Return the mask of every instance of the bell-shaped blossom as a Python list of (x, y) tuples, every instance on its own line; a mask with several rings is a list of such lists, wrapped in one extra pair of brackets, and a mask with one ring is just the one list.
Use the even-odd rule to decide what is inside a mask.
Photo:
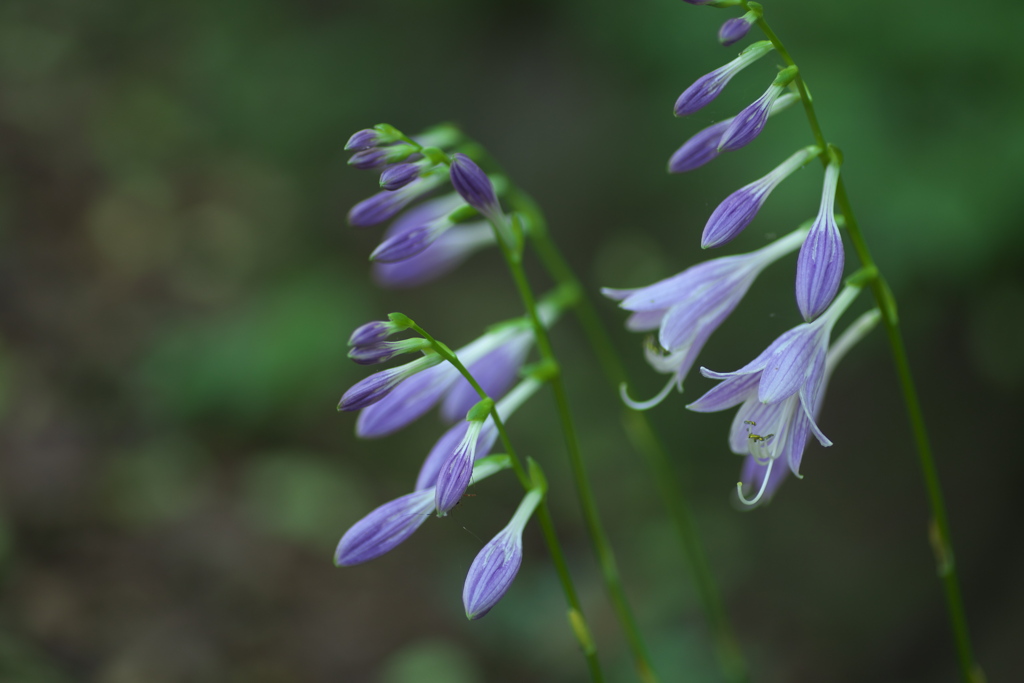
[[(356, 434), (363, 438), (376, 438), (388, 435), (412, 423), (432, 408), (464, 380), (456, 369), (447, 362), (419, 374), (400, 384), (385, 398), (363, 410), (356, 421)], [(498, 398), (507, 390), (516, 377), (534, 338), (532, 329), (526, 319), (518, 319), (505, 325), (494, 327), (479, 338), (454, 352), (490, 396)], [(454, 400), (451, 407), (446, 408), (445, 415), (453, 420), (466, 412), (480, 397), (468, 398), (460, 389), (461, 407)], [(497, 352), (506, 345), (512, 349), (509, 353)], [(550, 314), (549, 321), (556, 317)]]
[(753, 219), (772, 191), (785, 179), (821, 152), (821, 147), (809, 146), (796, 152), (766, 176), (737, 190), (720, 203), (707, 222), (702, 235), (701, 248), (718, 247), (734, 239)]
[(796, 298), (799, 309), (805, 320), (812, 320), (828, 307), (840, 286), (845, 263), (845, 254), (841, 236), (834, 214), (834, 205), (839, 175), (839, 164), (834, 160), (827, 165), (823, 186), (822, 199), (818, 214), (798, 257), (796, 276)]
[[(823, 385), (827, 351), (833, 325), (861, 290), (858, 286), (848, 286), (823, 316), (813, 322), (800, 325), (783, 334), (755, 359), (736, 372), (718, 373), (701, 367), (703, 376), (723, 381), (686, 408), (699, 412), (714, 412), (740, 405), (730, 432), (730, 447), (734, 452), (749, 454), (765, 465), (785, 455), (793, 472), (798, 474), (799, 459), (809, 433), (813, 433), (825, 447), (832, 444), (816, 425), (813, 417), (818, 397)], [(771, 479), (771, 472), (767, 471), (762, 478), (764, 485), (758, 495), (747, 504), (757, 503)]]
[(447, 180), (447, 169), (442, 166), (425, 175), (419, 177), (400, 189), (392, 191), (384, 190), (356, 204), (348, 213), (348, 222), (352, 225), (358, 227), (369, 227), (385, 221), (395, 216), (413, 201), (435, 189)]
[[(757, 454), (748, 454), (743, 463), (738, 490), (739, 500), (750, 507), (769, 502), (778, 488), (791, 471), (798, 476), (803, 451), (809, 438), (810, 423), (806, 415), (798, 414), (793, 417), (798, 423), (790, 432), (790, 439), (779, 455), (789, 466), (772, 467), (773, 460), (766, 461)], [(848, 351), (874, 327), (880, 318), (878, 309), (873, 309), (855, 320), (828, 349), (822, 380), (815, 395), (811, 396), (814, 407), (812, 413), (814, 420), (818, 418), (828, 383), (835, 368)], [(758, 442), (753, 430), (757, 427), (749, 417), (752, 412), (741, 409), (734, 420), (733, 433), (740, 439), (730, 438), (732, 451), (739, 454), (749, 453), (749, 445)], [(734, 443), (742, 438), (746, 431), (747, 444)]]
[[(435, 503), (439, 514), (444, 514), (458, 503), (470, 483), (473, 463), (488, 453), (493, 446), (497, 437), (497, 430), (492, 417), (488, 416), (484, 421), (469, 420), (450, 429), (437, 443), (423, 463), (417, 482), (417, 489), (436, 485)], [(496, 404), (495, 409), (504, 422), (530, 397), (543, 385), (539, 380), (528, 376)], [(457, 444), (450, 448), (457, 438)]]
[(620, 307), (633, 312), (625, 324), (631, 331), (647, 331), (657, 329), (660, 351), (649, 346), (646, 352), (647, 360), (656, 371), (672, 375), (660, 393), (649, 401), (638, 402), (628, 398), (623, 388), (623, 400), (634, 409), (641, 410), (655, 406), (665, 398), (674, 385), (681, 393), (683, 381), (708, 338), (736, 307), (761, 271), (775, 261), (798, 248), (807, 233), (802, 228), (762, 248), (747, 254), (718, 258), (694, 266), (679, 274), (643, 288), (623, 290), (603, 289), (603, 294), (620, 302)]
[[(430, 487), (400, 497), (380, 506), (354, 524), (342, 537), (335, 552), (335, 565), (340, 566), (350, 566), (360, 564), (376, 558), (388, 552), (411, 536), (426, 520), (434, 508), (434, 488)], [(485, 459), (477, 463), (473, 471), (473, 480), (477, 482), (511, 465), (507, 454)]]
[[(669, 173), (681, 173), (693, 170), (702, 166), (719, 156), (719, 143), (723, 134), (733, 122), (734, 118), (728, 118), (714, 124), (698, 132), (685, 142), (670, 158), (668, 166)], [(779, 113), (800, 99), (796, 93), (786, 93), (775, 101), (769, 112), (769, 117)]]
[(735, 75), (771, 51), (773, 47), (770, 41), (765, 40), (752, 44), (742, 51), (738, 57), (721, 67), (703, 76), (696, 81), (679, 96), (674, 107), (675, 116), (683, 116), (691, 114), (701, 109), (715, 99)]
[(783, 93), (786, 87), (796, 76), (795, 67), (789, 67), (779, 73), (775, 80), (762, 96), (735, 116), (733, 122), (723, 134), (719, 144), (719, 151), (732, 151), (740, 148), (748, 144), (760, 134), (766, 123), (769, 113), (775, 102)]
[(737, 42), (746, 36), (752, 24), (757, 18), (754, 13), (749, 12), (743, 16), (726, 20), (720, 28), (718, 35), (719, 42), (724, 46), (729, 46)]
[(400, 366), (377, 372), (354, 385), (344, 394), (338, 406), (339, 411), (349, 411), (360, 410), (377, 404), (390, 395), (409, 378), (419, 375), (439, 364), (442, 360), (440, 356), (434, 352)]
[(467, 575), (463, 593), (463, 602), (468, 620), (479, 619), (492, 609), (508, 590), (517, 574), (522, 562), (522, 534), (528, 520), (542, 500), (543, 494), (540, 489), (531, 489), (524, 497), (507, 526), (482, 548), (474, 560)]

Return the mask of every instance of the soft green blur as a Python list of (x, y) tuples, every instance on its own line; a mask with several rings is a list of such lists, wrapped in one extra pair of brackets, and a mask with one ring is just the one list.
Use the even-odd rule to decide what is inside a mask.
[[(440, 281), (412, 291), (382, 291), (371, 284), (366, 259), (381, 233), (345, 225), (347, 208), (376, 190), (376, 174), (348, 169), (342, 147), (352, 131), (386, 121), (412, 134), (439, 121), (454, 121), (482, 143), (545, 210), (553, 236), (591, 289), (645, 285), (700, 261), (699, 232), (717, 202), (811, 141), (799, 107), (773, 119), (756, 143), (683, 177), (665, 174), (666, 159), (688, 136), (760, 96), (776, 70), (771, 56), (740, 75), (712, 106), (683, 121), (672, 117), (672, 102), (685, 87), (738, 52), (715, 41), (720, 21), (740, 14), (671, 0), (419, 1), (366, 2), (185, 0), (177, 2), (15, 0), (0, 4), (0, 678), (31, 683), (307, 682), (460, 683), (587, 680), (555, 576), (534, 526), (527, 527), (526, 561), (509, 595), (483, 620), (467, 623), (460, 603), (464, 573), (482, 544), (506, 523), (522, 493), (510, 474), (482, 482), (449, 519), (430, 519), (407, 544), (365, 567), (334, 568), (331, 553), (344, 530), (373, 507), (411, 490), (421, 459), (444, 428), (432, 414), (394, 437), (365, 442), (353, 438), (354, 416), (334, 411), (343, 390), (368, 373), (345, 358), (347, 335), (359, 324), (401, 310), (454, 349), (521, 309), (494, 249)], [(1014, 679), (1024, 606), (1024, 559), (1015, 504), (1024, 467), (1016, 431), (1024, 410), (1024, 192), (1023, 59), (1016, 34), (1024, 9), (1016, 2), (785, 2), (765, 2), (767, 17), (800, 63), (828, 137), (845, 151), (844, 177), (867, 238), (896, 295), (944, 482), (976, 654), (992, 681)], [(788, 481), (770, 506), (744, 514), (729, 504), (740, 464), (724, 441), (731, 415), (694, 415), (682, 408), (712, 384), (695, 374), (653, 414), (680, 472), (755, 681), (953, 681), (956, 669), (929, 546), (923, 489), (886, 347), (878, 332), (851, 353), (834, 377), (820, 422), (833, 448), (808, 447), (801, 480)], [(630, 595), (664, 681), (719, 681), (705, 622), (647, 468), (622, 434), (615, 391), (607, 385), (569, 317), (553, 331), (597, 494)], [(543, 392), (509, 421), (518, 450), (541, 461), (551, 481), (550, 502), (609, 679), (636, 680), (581, 524), (550, 397)], [(709, 344), (699, 364), (734, 370), (800, 319), (792, 299), (793, 258), (770, 270)], [(721, 254), (750, 250), (815, 215), (822, 173), (812, 164), (777, 190), (753, 225)], [(597, 303), (631, 369), (636, 397), (652, 396), (662, 383), (641, 361), (641, 337), (621, 330), (625, 315), (604, 299)], [(528, 259), (540, 290), (551, 281)]]

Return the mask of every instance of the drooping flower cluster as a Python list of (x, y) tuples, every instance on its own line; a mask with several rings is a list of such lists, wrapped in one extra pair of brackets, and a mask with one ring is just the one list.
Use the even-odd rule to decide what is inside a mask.
[[(443, 517), (463, 498), (469, 485), (513, 464), (507, 455), (487, 457), (499, 436), (495, 415), (506, 421), (543, 383), (538, 369), (516, 383), (535, 338), (531, 321), (522, 317), (491, 326), (481, 337), (454, 352), (447, 350), (402, 314), (393, 314), (388, 321), (369, 322), (355, 330), (349, 339), (350, 358), (363, 365), (382, 363), (404, 354), (422, 353), (417, 359), (375, 373), (356, 383), (343, 396), (338, 407), (341, 411), (360, 411), (356, 426), (357, 435), (364, 438), (383, 437), (405, 427), (440, 403), (442, 419), (450, 423), (465, 418), (444, 432), (424, 460), (413, 491), (375, 509), (349, 529), (338, 544), (334, 560), (339, 567), (360, 564), (387, 553), (412, 535), (432, 512)], [(437, 146), (458, 138), (449, 128), (429, 133), (416, 139), (408, 138), (390, 126), (382, 125), (355, 134), (349, 142), (354, 167), (382, 169), (382, 192), (358, 204), (348, 215), (352, 225), (371, 225), (396, 215), (413, 201), (450, 180), (455, 193), (427, 200), (397, 217), (370, 258), (387, 263), (375, 276), (391, 287), (418, 284), (449, 269), (476, 247), (505, 237), (509, 227), (492, 180), (468, 157), (457, 152), (449, 156)], [(509, 588), (521, 564), (521, 533), (547, 489), (535, 480), (508, 526), (486, 546), (467, 574), (464, 600), (467, 617), (474, 619), (485, 615)], [(557, 291), (537, 304), (536, 315), (544, 327), (553, 324), (562, 310), (564, 295)], [(389, 338), (410, 329), (420, 336), (394, 341)], [(469, 219), (481, 217), (486, 220), (466, 223)], [(461, 369), (475, 380), (472, 386)]]
[[(735, 309), (760, 272), (776, 260), (799, 249), (796, 272), (796, 304), (806, 322), (781, 336), (753, 361), (734, 373), (716, 373), (700, 368), (703, 375), (723, 382), (687, 407), (703, 413), (740, 405), (730, 436), (731, 450), (748, 456), (741, 477), (740, 500), (748, 506), (769, 500), (788, 469), (771, 465), (778, 457), (785, 457), (790, 471), (798, 475), (801, 455), (811, 433), (824, 445), (831, 445), (815, 424), (827, 377), (826, 358), (833, 366), (851, 342), (830, 354), (829, 341), (832, 328), (860, 289), (852, 285), (836, 300), (844, 269), (844, 249), (834, 211), (841, 157), (836, 149), (815, 144), (799, 149), (768, 174), (728, 195), (710, 215), (701, 237), (701, 248), (716, 248), (736, 239), (753, 220), (775, 187), (816, 157), (826, 162), (821, 204), (814, 222), (765, 247), (746, 254), (709, 260), (647, 287), (628, 290), (604, 289), (605, 295), (620, 302), (621, 307), (632, 312), (625, 326), (632, 331), (657, 331), (656, 343), (649, 340), (645, 350), (647, 361), (658, 372), (671, 375), (660, 393), (649, 401), (634, 401), (623, 391), (623, 400), (634, 409), (647, 409), (661, 402), (675, 386), (681, 392), (684, 380), (708, 338)], [(780, 70), (762, 96), (735, 115), (699, 131), (671, 156), (668, 171), (678, 173), (696, 170), (723, 152), (743, 148), (763, 132), (768, 118), (807, 94), (795, 85), (799, 71), (792, 65)], [(769, 40), (752, 43), (737, 58), (701, 77), (682, 93), (674, 105), (676, 116), (690, 115), (713, 102), (735, 75), (774, 49)], [(751, 2), (746, 15), (726, 21), (718, 35), (725, 46), (740, 40), (760, 17), (760, 6)]]
[(454, 192), (412, 205), (449, 183), (456, 184), (459, 179), (451, 177), (452, 157), (445, 151), (457, 147), (462, 141), (460, 132), (448, 126), (441, 126), (411, 138), (386, 123), (359, 131), (348, 140), (346, 148), (354, 153), (348, 162), (355, 168), (381, 171), (380, 192), (356, 204), (348, 213), (348, 222), (355, 227), (370, 227), (395, 218), (385, 232), (382, 241), (369, 257), (374, 263), (373, 277), (379, 285), (394, 288), (413, 287), (437, 278), (455, 268), (470, 255), (481, 248), (494, 243), (494, 234), (487, 220), (481, 220), (487, 214), (472, 204), (473, 197)]

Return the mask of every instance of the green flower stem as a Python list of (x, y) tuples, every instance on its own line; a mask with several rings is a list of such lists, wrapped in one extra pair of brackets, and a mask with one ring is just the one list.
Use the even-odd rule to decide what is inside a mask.
[(499, 245), (511, 272), (518, 292), (533, 326), (539, 352), (544, 360), (556, 369), (549, 381), (553, 391), (566, 445), (572, 475), (580, 502), (582, 512), (615, 613), (625, 632), (639, 677), (645, 683), (657, 683), (658, 679), (650, 662), (650, 658), (624, 591), (614, 554), (600, 520), (596, 503), (588, 479), (566, 393), (549, 337), (538, 315), (535, 298), (522, 265), (522, 250), (509, 245), (502, 236), (500, 226), (492, 225)]
[[(908, 362), (905, 346), (899, 326), (894, 297), (880, 272), (871, 282), (872, 293), (883, 314), (883, 318), (919, 459), (932, 516), (930, 537), (936, 555), (939, 578), (943, 581), (949, 617), (958, 655), (962, 678), (967, 683), (979, 683), (984, 680), (982, 671), (974, 660), (967, 622), (961, 596), (942, 490), (919, 400)], [(835, 201), (846, 220), (846, 229), (863, 267), (877, 269), (854, 215), (843, 181), (840, 177)], [(824, 150), (821, 157), (824, 166), (828, 163), (828, 148), (804, 79), (800, 74), (795, 80), (815, 142)], [(787, 64), (794, 67), (795, 63), (782, 43), (762, 16), (756, 22)]]
[[(582, 607), (557, 536), (554, 525), (545, 497), (536, 512), (549, 552), (568, 604), (573, 625), (579, 622), (583, 625), (582, 634), (590, 634), (582, 613)], [(471, 385), (482, 400), (489, 398), (486, 392), (455, 354), (445, 345), (435, 339), (421, 327), (413, 323), (412, 329), (430, 342), (433, 349), (447, 361), (452, 364)], [(509, 454), (514, 472), (525, 490), (529, 491), (534, 488), (534, 484), (516, 453), (504, 424), (495, 406), (491, 411), (491, 415), (504, 447)], [(581, 628), (573, 628), (577, 634), (593, 683), (602, 683), (604, 679), (593, 640), (588, 637), (581, 637)]]
[[(683, 490), (679, 483), (679, 477), (645, 412), (623, 409), (622, 418), (627, 434), (634, 445), (646, 458), (653, 472), (660, 496), (674, 524), (680, 545), (691, 568), (703, 610), (710, 624), (720, 665), (727, 680), (733, 683), (743, 683), (749, 680), (745, 662), (734, 635)], [(608, 380), (615, 389), (629, 380), (608, 333), (601, 321), (590, 298), (583, 294), (584, 290), (575, 274), (549, 236), (543, 214), (529, 196), (517, 190), (511, 198), (512, 204), (530, 218), (529, 236), (543, 264), (558, 284), (581, 293), (574, 310)]]

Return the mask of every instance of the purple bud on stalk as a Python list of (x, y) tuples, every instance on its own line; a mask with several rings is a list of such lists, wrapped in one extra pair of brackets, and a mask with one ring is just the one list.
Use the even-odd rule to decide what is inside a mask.
[(415, 256), (423, 251), (452, 226), (451, 222), (442, 218), (400, 233), (384, 240), (370, 255), (370, 260), (386, 263), (392, 263), (406, 260)]
[(805, 320), (812, 321), (828, 307), (839, 288), (845, 264), (845, 257), (841, 234), (834, 216), (834, 204), (839, 175), (839, 163), (834, 158), (826, 168), (821, 203), (817, 217), (799, 253), (797, 265), (796, 288), (796, 297), (799, 309)]
[(385, 221), (393, 217), (405, 208), (411, 202), (439, 186), (446, 178), (447, 174), (446, 170), (439, 168), (428, 175), (417, 178), (401, 189), (393, 191), (384, 190), (360, 202), (351, 209), (348, 214), (348, 222), (355, 227), (369, 227)]
[(463, 199), (482, 214), (493, 220), (502, 213), (492, 182), (477, 164), (464, 154), (456, 153), (453, 157), (451, 165), (451, 181), (454, 188)]
[(393, 191), (399, 189), (407, 185), (418, 176), (421, 170), (421, 166), (415, 163), (398, 163), (386, 167), (382, 173), (380, 179), (380, 185), (383, 190)]
[(378, 343), (384, 341), (391, 335), (403, 329), (394, 323), (389, 321), (372, 321), (361, 326), (356, 329), (349, 338), (348, 345), (352, 347), (360, 347)]
[(476, 458), (477, 443), (485, 421), (469, 421), (469, 426), (462, 440), (447, 460), (443, 463), (437, 479), (435, 493), (435, 506), (439, 516), (443, 516), (459, 502), (469, 486), (473, 464)]
[(796, 76), (797, 72), (796, 67), (788, 67), (778, 74), (773, 83), (760, 98), (737, 114), (729, 128), (724, 132), (719, 144), (719, 151), (732, 151), (740, 148), (748, 144), (761, 133), (766, 123), (770, 111), (774, 103), (783, 93), (786, 87)]
[(494, 607), (509, 589), (520, 568), (522, 560), (522, 534), (527, 522), (541, 501), (543, 494), (540, 489), (531, 489), (524, 497), (508, 525), (483, 547), (474, 560), (467, 575), (463, 593), (463, 600), (467, 618), (471, 620), (479, 619)]
[(432, 353), (398, 367), (378, 372), (373, 374), (354, 385), (344, 394), (338, 406), (338, 410), (347, 411), (358, 410), (374, 404), (383, 399), (404, 380), (439, 363), (443, 360), (439, 355)]
[(684, 2), (695, 5), (704, 5), (713, 3), (718, 0), (684, 0)]
[(421, 252), (403, 261), (396, 263), (387, 263), (375, 262), (372, 270), (374, 281), (380, 286), (393, 289), (415, 287), (433, 280), (451, 271), (475, 252), (484, 247), (495, 243), (494, 231), (485, 221), (457, 225), (445, 232)]
[[(712, 125), (698, 132), (683, 144), (670, 158), (668, 169), (670, 173), (680, 173), (690, 171), (700, 167), (711, 161), (719, 155), (719, 143), (723, 133), (727, 130), (734, 119), (729, 118)], [(773, 116), (798, 100), (799, 96), (793, 93), (786, 93), (776, 101), (769, 112), (769, 116)]]
[(770, 41), (765, 40), (750, 45), (735, 59), (723, 66), (703, 76), (696, 81), (681, 94), (675, 104), (674, 111), (676, 116), (683, 116), (691, 114), (701, 109), (715, 99), (733, 77), (742, 70), (772, 50), (773, 46)]
[(368, 345), (353, 347), (348, 354), (349, 358), (360, 365), (367, 365), (385, 362), (399, 355), (420, 351), (430, 346), (430, 342), (421, 338), (414, 338), (398, 341), (385, 341)]
[(723, 46), (728, 46), (737, 42), (746, 36), (754, 19), (746, 19), (749, 14), (742, 17), (728, 19), (721, 27), (718, 34), (718, 39)]
[(821, 147), (809, 146), (795, 153), (771, 172), (762, 178), (737, 190), (720, 203), (710, 217), (704, 229), (701, 244), (702, 248), (718, 247), (734, 239), (753, 219), (770, 194), (779, 184), (811, 159), (821, 153)]
[(371, 129), (363, 129), (353, 134), (349, 139), (344, 148), (346, 151), (361, 150), (373, 147), (377, 145), (382, 141), (382, 137), (379, 131)]

